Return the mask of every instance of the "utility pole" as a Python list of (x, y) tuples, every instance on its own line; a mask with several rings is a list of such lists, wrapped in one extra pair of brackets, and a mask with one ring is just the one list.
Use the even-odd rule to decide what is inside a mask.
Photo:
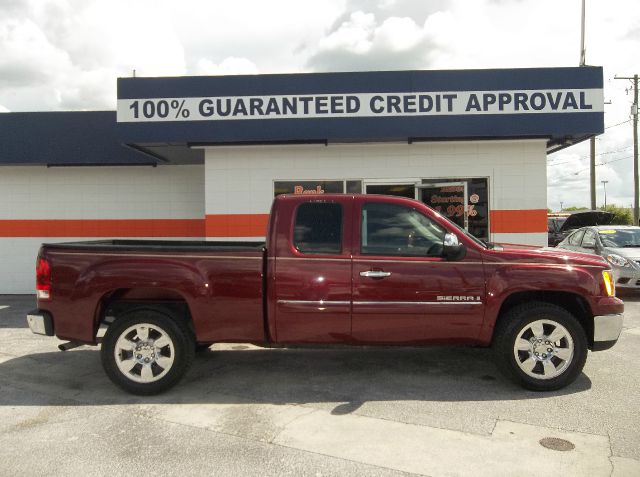
[[(591, 210), (596, 210), (597, 206), (596, 201), (596, 171), (595, 136), (590, 138), (590, 192)], [(585, 66), (586, 62), (585, 33), (585, 31), (586, 5), (585, 7), (586, 0), (582, 0), (581, 31), (580, 60), (579, 66)]]
[(595, 137), (591, 137), (590, 140), (590, 192), (591, 210), (596, 210), (596, 177), (595, 144)]
[(580, 61), (579, 66), (585, 66), (586, 59), (585, 40), (585, 0), (582, 0), (582, 4), (581, 27), (581, 38), (580, 57)]
[(606, 210), (607, 203), (606, 188), (606, 183), (608, 183), (608, 180), (602, 180), (601, 183), (603, 184), (604, 190), (604, 205), (603, 210)]
[(633, 118), (633, 147), (634, 177), (634, 215), (633, 224), (638, 226), (640, 214), (639, 199), (639, 192), (638, 147), (638, 74), (636, 74), (632, 77), (621, 77), (615, 76), (615, 79), (621, 79), (632, 80), (634, 97), (633, 104), (631, 110), (631, 114)]

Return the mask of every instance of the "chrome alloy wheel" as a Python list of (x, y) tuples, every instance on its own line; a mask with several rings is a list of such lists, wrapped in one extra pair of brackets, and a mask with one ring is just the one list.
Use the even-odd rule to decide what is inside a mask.
[(128, 379), (140, 383), (149, 383), (157, 381), (167, 374), (173, 365), (175, 357), (175, 346), (168, 333), (157, 325), (146, 323), (138, 323), (126, 329), (117, 339), (114, 350), (115, 361), (118, 368)]
[(517, 365), (525, 373), (533, 378), (546, 380), (555, 378), (562, 374), (569, 366), (574, 356), (574, 341), (566, 328), (557, 322), (549, 320), (537, 320), (526, 325), (518, 334), (515, 341), (513, 350)]

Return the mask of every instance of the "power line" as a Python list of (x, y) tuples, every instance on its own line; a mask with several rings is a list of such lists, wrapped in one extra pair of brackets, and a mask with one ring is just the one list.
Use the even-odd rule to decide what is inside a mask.
[[(632, 121), (634, 119), (629, 119), (609, 126), (604, 127), (605, 130), (613, 128), (622, 125), (626, 124)], [(557, 157), (547, 157), (547, 162), (554, 160)], [(580, 158), (588, 158), (591, 156), (580, 156)], [(608, 153), (602, 153), (600, 154), (596, 154), (596, 156), (598, 156), (604, 154), (610, 154)], [(623, 149), (631, 148), (633, 146), (627, 146), (629, 147)]]
[[(600, 156), (618, 153), (629, 149), (633, 147), (634, 146), (630, 145), (623, 148), (617, 150), (604, 152), (602, 153), (596, 154), (596, 156)], [(570, 161), (559, 162), (555, 163), (548, 163), (547, 166), (552, 166), (570, 163), (575, 161), (574, 160), (570, 160)], [(576, 159), (580, 160), (581, 159), (586, 159), (590, 157), (588, 156), (580, 156)]]
[(621, 161), (627, 159), (633, 158), (635, 156), (626, 156), (626, 157), (614, 159), (609, 161), (598, 164), (596, 165), (598, 166), (611, 164), (612, 163)]
[(634, 203), (633, 222), (635, 226), (639, 223), (640, 215), (640, 174), (638, 160), (638, 104), (639, 100), (638, 89), (638, 83), (639, 75), (635, 74), (631, 77), (620, 77), (616, 75), (613, 79), (622, 80), (632, 80), (633, 96), (633, 101), (631, 111), (633, 122), (633, 131), (634, 159), (633, 168), (634, 190)]
[(609, 126), (605, 127), (605, 130), (608, 129), (622, 125), (628, 123), (632, 121), (632, 119), (628, 119), (628, 120), (622, 122)]
[[(597, 167), (606, 165), (624, 160), (629, 159), (635, 157), (633, 156), (626, 156), (626, 157), (614, 159), (609, 161), (596, 164), (594, 165)], [(566, 178), (573, 176), (576, 176), (585, 171), (589, 170), (589, 168), (585, 168), (572, 173), (563, 175), (559, 177), (556, 177), (555, 180), (558, 180)]]

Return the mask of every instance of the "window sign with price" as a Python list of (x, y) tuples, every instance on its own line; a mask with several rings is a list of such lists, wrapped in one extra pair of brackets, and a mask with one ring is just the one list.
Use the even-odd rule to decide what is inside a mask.
[(484, 240), (488, 240), (488, 191), (486, 178), (473, 179), (431, 180), (424, 180), (422, 185), (417, 186), (421, 189), (420, 196), (422, 201), (461, 227), (467, 230), (475, 236)]
[(467, 183), (462, 182), (445, 182), (426, 185), (422, 187), (422, 200), (428, 205), (438, 212), (457, 224), (461, 227), (467, 229), (468, 227), (468, 222), (466, 206), (468, 201), (467, 198)]

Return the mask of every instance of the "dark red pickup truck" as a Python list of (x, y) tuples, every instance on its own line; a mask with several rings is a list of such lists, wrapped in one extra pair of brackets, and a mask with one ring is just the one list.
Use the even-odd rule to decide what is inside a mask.
[(196, 348), (218, 342), (247, 342), (261, 345), (314, 344), (399, 345), (457, 344), (494, 347), (499, 368), (523, 386), (537, 390), (555, 390), (572, 382), (582, 370), (588, 352), (610, 348), (620, 336), (624, 305), (615, 295), (611, 272), (602, 257), (540, 248), (514, 248), (482, 243), (420, 202), (402, 198), (370, 195), (328, 195), (280, 196), (273, 202), (266, 243), (137, 241), (117, 240), (42, 245), (37, 261), (38, 308), (27, 316), (31, 331), (72, 341), (67, 346), (98, 343), (98, 328), (107, 326), (101, 349), (102, 363), (112, 382), (135, 394), (155, 394), (175, 384), (191, 364)]

